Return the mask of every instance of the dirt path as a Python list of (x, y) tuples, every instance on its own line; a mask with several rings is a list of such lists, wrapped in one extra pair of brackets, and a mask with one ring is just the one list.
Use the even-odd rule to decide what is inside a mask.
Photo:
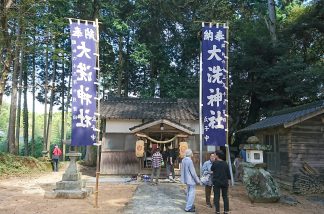
[[(45, 191), (50, 191), (55, 188), (55, 183), (61, 180), (63, 171), (56, 173), (52, 172), (43, 174), (38, 177), (25, 177), (4, 179), (0, 180), (0, 214), (44, 214), (51, 213), (68, 214), (75, 213), (82, 214), (121, 213), (121, 211), (132, 197), (137, 185), (128, 184), (115, 182), (116, 183), (110, 183), (106, 182), (100, 184), (99, 201), (99, 208), (94, 208), (94, 196), (93, 194), (89, 197), (85, 199), (45, 199), (44, 196)], [(84, 175), (82, 179), (90, 180), (87, 184), (88, 187), (94, 187), (96, 183), (90, 182), (95, 180), (92, 176)]]
[[(61, 180), (63, 171), (57, 173), (51, 172), (32, 177), (12, 178), (0, 180), (0, 214), (45, 214), (50, 213), (69, 214), (73, 213), (88, 214), (97, 214), (135, 213), (182, 213), (185, 205), (185, 186), (179, 184), (163, 183), (158, 186), (151, 186), (147, 184), (132, 182), (125, 182), (128, 178), (112, 177), (101, 177), (100, 181), (99, 196), (99, 208), (94, 208), (94, 194), (85, 199), (45, 199), (44, 196), (45, 191), (49, 191), (55, 188), (55, 183)], [(241, 185), (230, 188), (229, 192), (230, 196), (230, 206), (231, 214), (258, 214), (262, 213), (269, 214), (315, 214), (324, 213), (324, 206), (307, 200), (301, 196), (294, 196), (299, 202), (296, 206), (292, 206), (281, 203), (265, 204), (267, 203), (251, 203), (246, 195), (245, 188)], [(207, 208), (205, 204), (204, 188), (201, 186), (196, 187), (196, 199), (195, 204), (197, 213), (208, 214), (216, 213), (214, 208)], [(83, 170), (83, 179), (87, 180), (87, 187), (95, 187), (94, 170)]]

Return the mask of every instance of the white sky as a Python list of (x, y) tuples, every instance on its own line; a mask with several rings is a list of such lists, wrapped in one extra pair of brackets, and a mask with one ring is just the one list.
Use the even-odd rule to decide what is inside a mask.
[[(45, 105), (37, 101), (37, 98), (35, 101), (35, 112), (38, 113), (42, 114), (44, 113), (44, 109)], [(27, 100), (28, 100), (27, 104), (28, 108), (28, 112), (32, 112), (33, 104), (32, 100), (33, 98), (31, 93), (28, 93), (27, 96)], [(11, 100), (11, 96), (8, 96), (4, 95), (3, 100), (4, 103), (6, 103), (10, 104)], [(53, 111), (56, 112), (58, 111), (59, 106), (54, 106)], [(23, 97), (23, 93), (22, 95), (22, 99), (21, 104), (23, 109), (23, 104), (24, 100)], [(47, 112), (49, 109), (49, 105), (48, 103)]]

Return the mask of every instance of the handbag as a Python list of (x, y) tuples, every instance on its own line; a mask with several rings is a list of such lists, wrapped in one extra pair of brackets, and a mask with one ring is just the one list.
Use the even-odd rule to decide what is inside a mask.
[(203, 184), (205, 185), (209, 185), (209, 182), (210, 174), (205, 174), (207, 175), (202, 175), (200, 179)]

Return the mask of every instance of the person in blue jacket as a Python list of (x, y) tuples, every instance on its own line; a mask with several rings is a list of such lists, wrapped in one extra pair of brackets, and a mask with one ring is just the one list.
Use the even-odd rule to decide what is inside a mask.
[(197, 175), (194, 166), (193, 162), (191, 158), (193, 154), (191, 149), (187, 149), (185, 152), (185, 158), (183, 158), (181, 165), (181, 182), (187, 185), (186, 205), (185, 210), (187, 212), (195, 212), (195, 208), (194, 204), (195, 198), (195, 190), (196, 184), (201, 184), (200, 180)]

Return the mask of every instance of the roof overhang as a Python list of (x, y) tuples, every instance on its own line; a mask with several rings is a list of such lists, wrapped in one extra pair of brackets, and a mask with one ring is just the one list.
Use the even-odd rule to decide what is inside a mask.
[(292, 126), (302, 122), (316, 116), (324, 113), (324, 108), (322, 108), (317, 111), (315, 111), (301, 117), (289, 122), (284, 123), (284, 128), (288, 128)]
[(157, 119), (159, 120), (152, 121), (135, 126), (129, 129), (132, 133), (137, 133), (155, 126), (162, 124), (169, 126), (188, 134), (191, 135), (193, 134), (195, 130), (180, 123), (175, 122), (170, 120), (164, 119)]

